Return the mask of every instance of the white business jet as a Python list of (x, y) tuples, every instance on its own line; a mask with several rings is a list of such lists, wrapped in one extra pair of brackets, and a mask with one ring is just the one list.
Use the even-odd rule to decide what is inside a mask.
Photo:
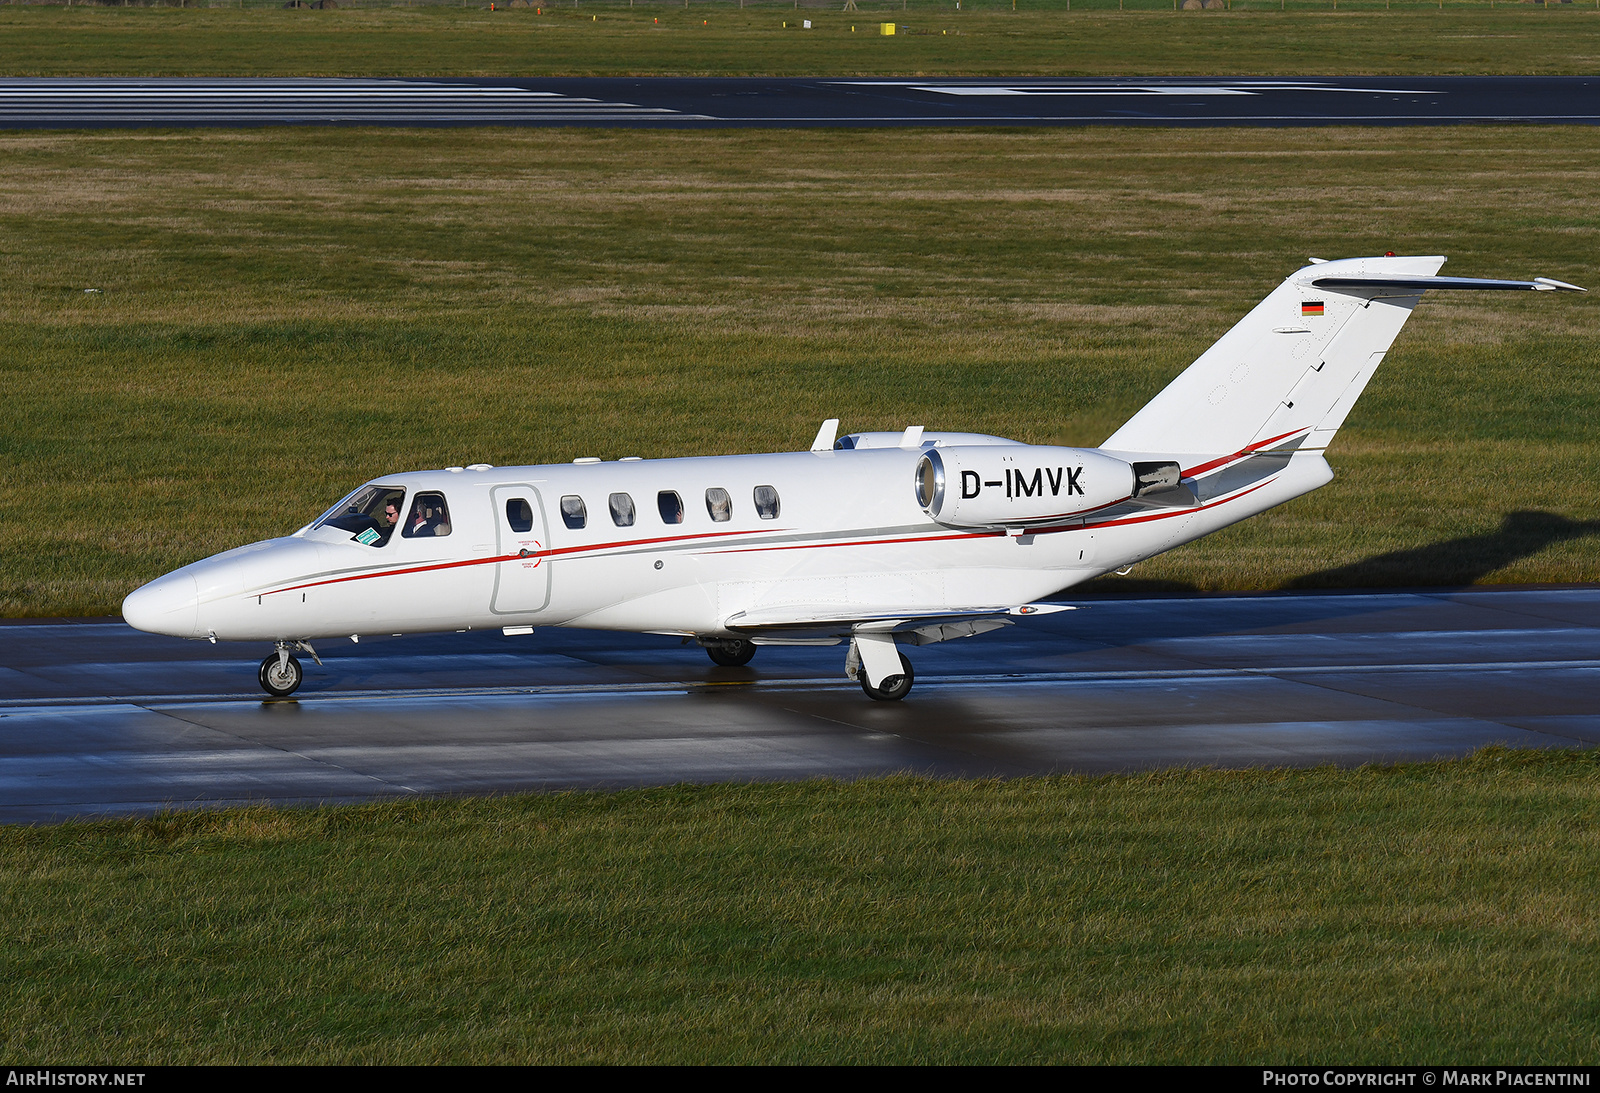
[(263, 689), (288, 696), (303, 682), (297, 651), (317, 659), (313, 639), (492, 628), (516, 635), (546, 625), (675, 635), (698, 642), (718, 665), (744, 665), (761, 645), (848, 645), (844, 671), (875, 700), (900, 700), (915, 678), (903, 648), (980, 634), (1025, 616), (1070, 609), (1034, 601), (1188, 542), (1318, 488), (1333, 478), (1324, 453), (1425, 290), (1585, 290), (1545, 278), (1525, 282), (1436, 276), (1445, 258), (1390, 256), (1313, 263), (1297, 271), (1098, 448), (1030, 446), (994, 436), (922, 430), (837, 436), (837, 420), (824, 422), (808, 452), (500, 467), (480, 465), (386, 475), (365, 484), (299, 531), (193, 563), (137, 589), (122, 604), (126, 622), (144, 631), (198, 639), (276, 643), (258, 670)]

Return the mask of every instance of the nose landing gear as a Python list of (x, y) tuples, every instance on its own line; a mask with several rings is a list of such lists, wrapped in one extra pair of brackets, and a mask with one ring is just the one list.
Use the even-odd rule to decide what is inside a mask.
[(297, 658), (290, 654), (291, 649), (305, 651), (320, 666), (322, 662), (308, 641), (278, 641), (276, 652), (263, 659), (258, 670), (258, 680), (263, 690), (276, 697), (285, 697), (295, 692), (303, 681), (303, 670)]
[(297, 690), (303, 681), (303, 670), (298, 660), (288, 654), (287, 648), (280, 648), (277, 652), (270, 654), (261, 662), (258, 674), (258, 679), (263, 690), (276, 697), (285, 697)]

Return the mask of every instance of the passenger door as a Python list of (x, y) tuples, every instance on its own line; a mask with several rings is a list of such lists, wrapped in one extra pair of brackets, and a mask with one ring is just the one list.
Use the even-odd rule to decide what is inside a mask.
[(550, 602), (550, 563), (545, 553), (549, 545), (546, 516), (539, 491), (530, 485), (502, 485), (490, 490), (497, 532), (497, 553), (502, 560), (496, 564), (495, 585), (491, 601), (491, 611), (496, 614), (527, 614), (543, 610)]

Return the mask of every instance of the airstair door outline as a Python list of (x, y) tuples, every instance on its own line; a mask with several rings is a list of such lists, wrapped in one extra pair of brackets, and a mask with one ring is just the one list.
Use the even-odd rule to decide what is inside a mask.
[(546, 553), (549, 546), (548, 525), (540, 492), (530, 484), (498, 485), (490, 491), (496, 530), (497, 554), (501, 560), (496, 565), (495, 585), (491, 603), (491, 613), (524, 615), (544, 610), (550, 603), (551, 565)]

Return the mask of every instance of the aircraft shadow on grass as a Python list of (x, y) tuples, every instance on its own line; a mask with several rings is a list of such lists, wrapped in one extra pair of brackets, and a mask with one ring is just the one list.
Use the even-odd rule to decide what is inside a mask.
[[(1281, 585), (1282, 591), (1357, 590), (1470, 586), (1490, 574), (1557, 543), (1600, 535), (1600, 521), (1575, 521), (1560, 515), (1541, 511), (1520, 511), (1507, 514), (1495, 531), (1382, 554), (1364, 560), (1299, 576)], [(1092, 611), (1065, 617), (1056, 625), (1066, 628), (1087, 625), (1094, 615), (1093, 642), (1119, 647), (1151, 640), (1251, 630), (1314, 618), (1328, 620), (1362, 614), (1372, 609), (1369, 599), (1333, 595), (1302, 603), (1285, 614), (1257, 602), (1255, 608), (1231, 610), (1221, 601), (1212, 609), (1173, 612), (1140, 612), (1113, 614), (1103, 619)], [(1119, 598), (1196, 596), (1200, 590), (1187, 582), (1107, 576), (1067, 590), (1064, 599), (1097, 594)], [(1067, 630), (1081, 638), (1090, 637), (1089, 632)]]
[(1285, 589), (1362, 588), (1472, 585), (1497, 570), (1536, 554), (1554, 544), (1600, 534), (1600, 521), (1574, 521), (1558, 514), (1539, 511), (1518, 511), (1507, 514), (1496, 531), (1458, 538), (1413, 549), (1381, 554), (1355, 563), (1304, 575), (1284, 584)]
[[(1540, 511), (1518, 511), (1507, 514), (1498, 529), (1483, 534), (1461, 537), (1412, 549), (1384, 553), (1353, 563), (1298, 576), (1280, 586), (1286, 590), (1357, 589), (1409, 587), (1455, 587), (1473, 585), (1490, 574), (1557, 543), (1600, 535), (1600, 521), (1576, 521), (1558, 514)], [(1194, 594), (1199, 590), (1191, 584), (1177, 581), (1106, 577), (1087, 583), (1074, 591), (1126, 595)]]

